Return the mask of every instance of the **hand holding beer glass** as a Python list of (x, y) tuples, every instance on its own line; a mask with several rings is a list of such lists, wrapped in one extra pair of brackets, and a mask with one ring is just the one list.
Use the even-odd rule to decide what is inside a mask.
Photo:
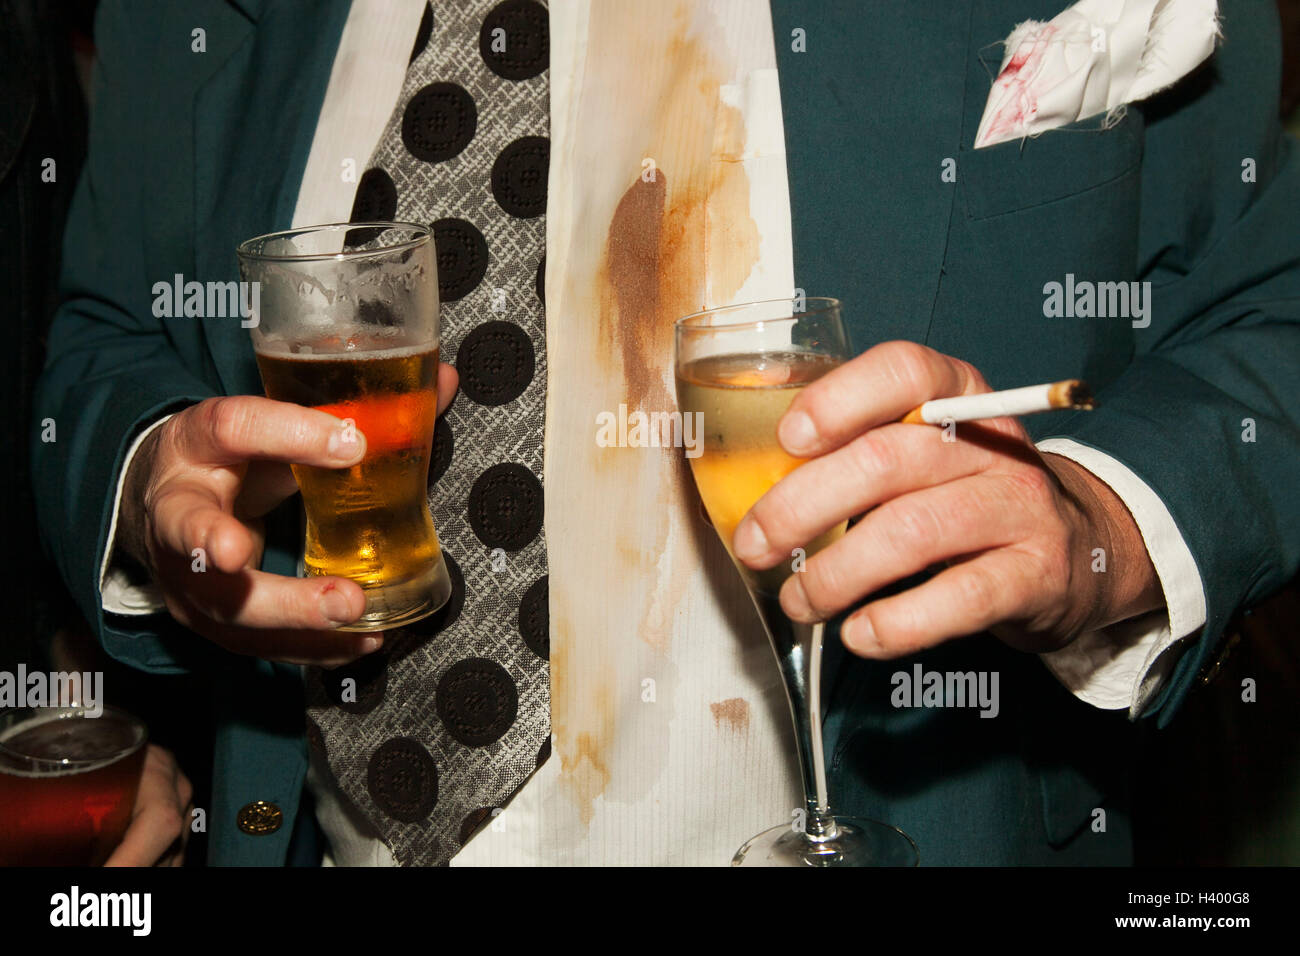
[[(431, 550), (422, 476), (432, 424), (427, 408), (436, 393), (438, 415), (450, 402), (458, 382), (454, 368), (432, 359), (438, 340), (436, 280), (431, 237), (419, 226), (394, 234), (380, 227), (364, 253), (342, 252), (348, 225), (291, 233), (292, 238), (249, 240), (262, 251), (252, 272), (265, 276), (267, 294), (259, 295), (262, 329), (303, 314), (309, 306), (327, 319), (299, 329), (320, 341), (301, 340), (272, 355), (310, 376), (318, 369), (333, 377), (318, 389), (287, 374), (281, 377), (285, 393), (327, 410), (251, 394), (206, 398), (173, 414), (143, 438), (125, 473), (115, 547), (147, 570), (174, 619), (229, 651), (289, 663), (336, 667), (377, 649), (383, 641), (377, 634), (339, 630), (340, 625), (377, 623), (366, 576), (359, 583), (336, 572), (297, 578), (261, 571), (265, 516), (300, 489), (292, 467), (309, 468), (309, 506), (322, 499), (317, 491), (345, 496), (326, 505), (347, 513), (344, 520), (358, 536), (354, 545), (346, 540), (351, 531), (322, 512), (325, 547), (353, 547), (357, 559), (377, 564), (387, 552), (379, 528), (367, 536), (365, 520), (395, 522), (397, 513), (383, 514), (381, 506), (401, 496), (414, 530), (393, 527), (394, 541), (408, 535), (414, 543), (406, 558), (391, 558), (377, 577), (384, 578), (397, 563), (407, 568), (406, 581), (432, 578), (432, 587), (410, 603), (437, 606), (439, 560)], [(400, 294), (383, 296), (380, 264), (393, 257)], [(363, 462), (368, 481), (376, 474), (401, 485), (367, 491), (360, 480)], [(366, 342), (398, 340), (394, 355), (378, 356)], [(328, 348), (340, 342), (344, 351), (330, 360)], [(200, 574), (195, 565), (200, 548), (205, 560)], [(316, 297), (313, 304), (297, 302), (300, 295)], [(386, 457), (376, 463), (371, 443)], [(353, 359), (369, 360), (347, 371)], [(333, 474), (349, 479), (332, 486)], [(382, 246), (393, 235), (393, 250)]]
[(242, 280), (260, 284), (260, 309), (251, 330), (259, 369), (268, 398), (321, 410), (343, 421), (342, 441), (365, 442), (365, 454), (355, 465), (343, 469), (296, 463), (291, 466), (302, 495), (306, 518), (305, 573), (311, 577), (342, 576), (362, 586), (366, 603), (361, 617), (340, 630), (378, 631), (411, 623), (440, 609), (450, 596), (451, 584), (427, 503), (427, 484), (438, 399), (439, 310), (435, 248), (429, 231), (416, 225), (382, 224), (337, 224), (270, 234), (245, 241), (238, 250)]

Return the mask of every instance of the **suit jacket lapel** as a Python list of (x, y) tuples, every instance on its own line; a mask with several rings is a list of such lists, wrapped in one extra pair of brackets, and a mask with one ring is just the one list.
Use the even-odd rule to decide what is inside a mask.
[[(194, 188), (196, 275), (201, 281), (238, 279), (235, 246), (246, 238), (289, 227), (335, 54), (349, 8), (349, 0), (232, 0), (231, 16), (239, 17), (244, 29), (224, 32), (219, 49), (209, 48), (208, 56), (220, 58), (221, 65), (196, 92), (194, 111)], [(224, 391), (232, 395), (261, 392), (248, 332), (235, 317), (202, 319), (202, 331)]]

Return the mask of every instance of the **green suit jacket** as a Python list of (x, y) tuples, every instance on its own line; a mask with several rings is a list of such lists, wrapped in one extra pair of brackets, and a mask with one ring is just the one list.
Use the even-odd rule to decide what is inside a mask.
[[(907, 338), (972, 361), (996, 388), (1083, 375), (1098, 389), (1103, 405), (1092, 414), (1031, 419), (1034, 437), (1067, 436), (1117, 458), (1162, 497), (1198, 564), (1209, 615), (1138, 726), (1077, 701), (1035, 659), (982, 636), (951, 643), (907, 661), (879, 664), (833, 655), (827, 725), (836, 808), (889, 820), (911, 833), (926, 863), (1128, 862), (1132, 851), (1126, 813), (1126, 771), (1141, 726), (1167, 723), (1216, 651), (1229, 618), (1281, 585), (1300, 564), (1300, 507), (1289, 494), (1300, 442), (1291, 378), (1300, 352), (1300, 159), (1277, 125), (1278, 29), (1271, 0), (1223, 2), (1226, 39), (1210, 64), (1103, 132), (1096, 121), (975, 152), (971, 146), (1003, 40), (1017, 22), (1055, 16), (1064, 0), (949, 0), (939, 3), (772, 1), (788, 151), (798, 287), (843, 298), (856, 346)], [(224, 653), (160, 615), (129, 619), (103, 613), (97, 584), (121, 459), (135, 433), (163, 413), (212, 395), (261, 392), (247, 332), (231, 320), (155, 319), (151, 286), (178, 273), (201, 281), (237, 278), (233, 247), (245, 237), (288, 226), (348, 5), (344, 0), (207, 0), (186, 4), (111, 1), (101, 4), (90, 155), (66, 233), (63, 306), (56, 318), (35, 415), (57, 420), (58, 442), (33, 444), (38, 511), (49, 549), (111, 656), (157, 673), (201, 668), (213, 674), (218, 728), (210, 825), (211, 863), (284, 863), (307, 765), (297, 670)], [(987, 721), (976, 710), (892, 708), (890, 675), (919, 661), (926, 670), (999, 672), (1001, 716)], [(1075, 280), (1152, 282), (1150, 327), (1119, 318), (1045, 318), (1044, 284)], [(238, 808), (257, 799), (278, 803), (288, 819), (275, 835), (247, 836), (234, 825)], [(297, 542), (287, 519), (271, 531), (264, 569), (292, 575)], [(205, 29), (206, 53), (190, 49), (194, 28)]]

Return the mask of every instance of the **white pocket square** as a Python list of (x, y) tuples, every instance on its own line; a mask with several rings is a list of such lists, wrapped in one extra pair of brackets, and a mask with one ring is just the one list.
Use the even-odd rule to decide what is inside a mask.
[(1018, 24), (1006, 40), (1002, 66), (988, 97), (974, 144), (979, 148), (1032, 135), (1102, 113), (1111, 113), (1125, 104), (1141, 100), (1174, 84), (1212, 54), (1218, 33), (1217, 0), (1081, 0), (1048, 22), (1028, 21)]

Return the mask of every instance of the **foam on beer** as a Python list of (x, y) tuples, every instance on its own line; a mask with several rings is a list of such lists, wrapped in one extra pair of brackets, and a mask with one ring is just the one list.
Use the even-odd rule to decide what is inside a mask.
[[(0, 750), (0, 772), (23, 777), (52, 777), (85, 773), (103, 768), (119, 760), (140, 742), (131, 724), (109, 714), (96, 718), (65, 715), (36, 715), (0, 732)], [(19, 736), (63, 719), (76, 724), (75, 733), (56, 735), (48, 742), (42, 741), (46, 748), (19, 748), (9, 743)], [(40, 761), (45, 769), (31, 770), (17, 766), (17, 760)], [(48, 744), (57, 743), (57, 750)]]
[[(291, 356), (295, 359), (308, 360), (338, 360), (342, 358), (359, 361), (407, 357), (432, 351), (440, 347), (440, 338), (408, 344), (410, 338), (403, 329), (394, 329), (388, 334), (369, 331), (352, 333), (346, 336), (346, 347), (340, 350), (328, 351), (317, 351), (320, 345), (314, 345), (297, 338), (290, 339), (281, 336), (263, 337), (255, 346), (256, 354), (271, 356)], [(329, 342), (331, 348), (337, 348), (337, 342)], [(319, 335), (313, 338), (319, 344), (322, 340)], [(330, 337), (337, 340), (342, 336)]]

